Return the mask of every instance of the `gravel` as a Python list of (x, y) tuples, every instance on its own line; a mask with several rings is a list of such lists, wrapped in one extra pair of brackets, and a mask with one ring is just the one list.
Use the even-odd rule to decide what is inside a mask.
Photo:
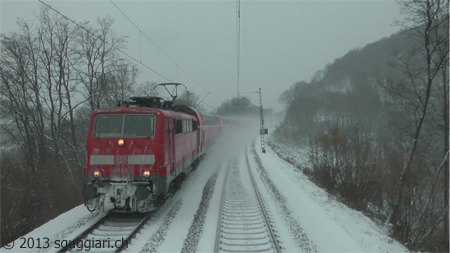
[(160, 245), (165, 241), (165, 237), (167, 233), (168, 228), (177, 215), (179, 210), (180, 210), (182, 205), (182, 201), (181, 199), (177, 201), (176, 201), (170, 209), (165, 218), (163, 223), (158, 229), (150, 238), (146, 244), (143, 247), (140, 252), (157, 252)]
[(207, 212), (214, 189), (218, 175), (219, 174), (215, 173), (208, 179), (203, 189), (203, 192), (199, 206), (194, 216), (194, 218), (190, 227), (188, 234), (183, 243), (183, 247), (181, 252), (196, 252), (197, 250), (198, 244), (202, 234)]
[(252, 150), (256, 162), (258, 166), (257, 169), (260, 175), (260, 176), (273, 200), (277, 203), (277, 206), (282, 215), (283, 220), (287, 226), (296, 245), (301, 251), (308, 252), (317, 252), (317, 246), (311, 241), (303, 230), (301, 225), (299, 221), (294, 218), (288, 204), (286, 199), (283, 195), (277, 188), (273, 182), (268, 175), (253, 145)]

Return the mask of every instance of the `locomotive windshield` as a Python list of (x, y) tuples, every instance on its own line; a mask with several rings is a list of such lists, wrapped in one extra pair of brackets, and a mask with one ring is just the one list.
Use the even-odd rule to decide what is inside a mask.
[(149, 137), (154, 135), (154, 115), (97, 115), (96, 117), (94, 129), (93, 134), (94, 137), (103, 138), (119, 138), (142, 137)]

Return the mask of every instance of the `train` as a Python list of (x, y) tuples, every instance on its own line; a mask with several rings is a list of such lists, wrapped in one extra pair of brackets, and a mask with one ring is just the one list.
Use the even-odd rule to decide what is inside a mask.
[(158, 97), (133, 97), (128, 101), (119, 103), (119, 107), (97, 110), (91, 113), (87, 141), (87, 164), (84, 170), (84, 198), (87, 209), (91, 211), (104, 211), (113, 210), (125, 212), (148, 212), (157, 208), (165, 199), (176, 191), (189, 173), (196, 168), (200, 161), (210, 149), (219, 135), (231, 127), (233, 120), (213, 114), (203, 113), (195, 108), (184, 105), (172, 106), (172, 101), (166, 101)]

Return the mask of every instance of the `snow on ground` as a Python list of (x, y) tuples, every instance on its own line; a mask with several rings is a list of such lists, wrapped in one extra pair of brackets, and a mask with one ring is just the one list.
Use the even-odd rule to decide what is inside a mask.
[[(199, 252), (213, 252), (218, 222), (218, 218), (225, 170), (230, 159), (238, 159), (241, 166), (245, 166), (245, 153), (248, 152), (252, 172), (274, 223), (276, 230), (285, 252), (406, 252), (406, 248), (388, 236), (387, 229), (375, 223), (361, 213), (351, 209), (331, 197), (322, 189), (314, 184), (298, 169), (282, 159), (267, 145), (267, 154), (261, 154), (259, 138), (251, 133), (217, 141), (216, 146), (183, 183), (181, 189), (162, 206), (131, 242), (126, 252), (191, 252), (195, 250)], [(55, 240), (71, 239), (100, 219), (104, 214), (90, 213), (81, 205), (59, 216), (24, 236), (24, 238), (41, 238), (41, 248), (45, 237), (49, 238), (50, 249), (37, 248), (37, 244), (31, 249), (18, 249), (24, 239), (16, 239), (14, 248), (9, 252), (56, 252)], [(300, 164), (307, 163), (307, 152), (290, 147), (284, 158), (289, 157)], [(250, 144), (256, 139), (254, 148)], [(189, 236), (189, 232), (196, 234)]]
[[(299, 170), (279, 157), (270, 147), (266, 147), (268, 153), (262, 154), (258, 148), (260, 144), (259, 139), (255, 144), (257, 153), (260, 158), (265, 169), (278, 188), (287, 199), (292, 211), (297, 214), (297, 217), (310, 237), (317, 244), (319, 252), (346, 252), (350, 251), (365, 252), (407, 252), (408, 249), (388, 236), (387, 228), (378, 225), (360, 212), (349, 208), (332, 197), (324, 190), (313, 183)], [(298, 155), (293, 162), (297, 164), (307, 164), (307, 150), (300, 150), (287, 155), (283, 154), (284, 158)], [(292, 147), (287, 147), (287, 150), (292, 150)]]
[[(144, 247), (144, 251), (150, 250), (152, 252), (181, 252), (184, 250), (188, 252), (185, 247), (185, 242), (191, 227), (198, 225), (201, 231), (200, 235), (201, 237), (196, 248), (200, 252), (209, 252), (213, 251), (220, 203), (220, 198), (223, 182), (223, 173), (228, 161), (231, 157), (237, 157), (239, 153), (238, 149), (232, 139), (225, 139), (217, 140), (214, 148), (200, 164), (196, 170), (189, 175), (182, 185), (179, 191), (163, 205), (162, 210), (159, 210), (157, 215), (149, 221), (136, 239), (132, 241), (132, 245), (125, 252), (140, 252)], [(202, 199), (205, 187), (209, 179), (216, 180), (206, 213), (203, 225), (199, 224), (192, 224)], [(155, 236), (164, 224), (164, 220), (174, 202), (182, 200), (182, 205), (180, 209), (170, 225), (164, 231), (164, 238)], [(141, 246), (147, 244), (155, 246), (154, 248)], [(204, 240), (205, 237), (209, 239)]]
[[(80, 205), (59, 216), (27, 234), (19, 238), (9, 245), (9, 252), (40, 252), (49, 251), (51, 252), (56, 251), (68, 242), (63, 241), (74, 237), (84, 231), (85, 228), (94, 224), (105, 215), (101, 213), (90, 213), (84, 205)], [(2, 247), (1, 251), (6, 252), (7, 247)]]

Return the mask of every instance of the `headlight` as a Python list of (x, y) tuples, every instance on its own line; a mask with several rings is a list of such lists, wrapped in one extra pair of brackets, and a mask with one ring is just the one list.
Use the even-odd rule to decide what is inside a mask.
[(149, 177), (150, 175), (150, 171), (144, 171), (143, 174), (145, 177)]
[(93, 172), (93, 176), (95, 177), (99, 177), (100, 176), (100, 172), (97, 170)]
[(123, 139), (119, 139), (118, 141), (118, 145), (121, 146), (125, 145), (124, 144), (124, 140)]

